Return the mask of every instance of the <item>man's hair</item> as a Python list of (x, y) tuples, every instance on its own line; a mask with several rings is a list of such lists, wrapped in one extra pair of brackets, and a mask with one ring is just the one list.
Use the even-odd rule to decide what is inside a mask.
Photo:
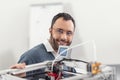
[(72, 21), (74, 25), (74, 29), (75, 27), (75, 22), (73, 18), (70, 14), (66, 13), (58, 13), (58, 14), (54, 16), (52, 20), (51, 27), (52, 28), (57, 19), (62, 18), (67, 21), (68, 20), (72, 20)]

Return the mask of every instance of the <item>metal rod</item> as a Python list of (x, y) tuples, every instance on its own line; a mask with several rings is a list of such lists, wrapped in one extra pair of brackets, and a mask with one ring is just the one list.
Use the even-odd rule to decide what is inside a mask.
[(52, 61), (46, 61), (44, 62), (43, 62), (35, 64), (28, 65), (23, 69), (8, 69), (0, 71), (0, 75), (7, 74), (17, 74), (24, 73), (30, 71), (39, 69), (47, 67), (48, 64), (52, 63)]

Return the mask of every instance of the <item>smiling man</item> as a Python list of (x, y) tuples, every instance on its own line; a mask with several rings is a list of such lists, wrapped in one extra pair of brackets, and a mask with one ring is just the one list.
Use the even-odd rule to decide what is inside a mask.
[[(57, 55), (58, 55), (57, 52), (60, 45), (65, 46), (70, 46), (70, 45), (72, 42), (73, 37), (75, 29), (75, 22), (71, 15), (70, 15), (67, 13), (58, 13), (58, 14), (54, 16), (52, 21), (51, 26), (49, 30), (50, 35), (50, 39), (47, 40), (46, 43), (43, 43), (36, 46), (29, 50), (23, 54), (18, 62), (19, 63), (12, 66), (11, 67), (11, 68), (15, 68), (19, 69), (23, 68), (27, 65), (38, 63), (49, 60), (54, 60)], [(23, 78), (23, 76), (29, 78), (29, 80), (39, 80), (39, 78), (44, 78), (45, 80), (45, 75), (40, 73), (44, 73), (44, 69), (38, 69), (40, 70), (31, 71), (21, 75)]]
[(74, 20), (70, 18), (70, 15), (69, 17), (67, 13), (65, 17), (64, 15), (66, 14), (62, 14), (59, 16), (60, 15), (56, 16), (59, 18), (54, 18), (57, 20), (53, 20), (55, 19), (52, 20), (56, 22), (53, 22), (53, 24), (49, 30), (51, 35), (50, 40), (49, 39), (51, 46), (52, 44), (53, 49), (57, 52), (59, 45), (69, 46), (71, 44), (74, 32), (75, 25), (74, 24)]

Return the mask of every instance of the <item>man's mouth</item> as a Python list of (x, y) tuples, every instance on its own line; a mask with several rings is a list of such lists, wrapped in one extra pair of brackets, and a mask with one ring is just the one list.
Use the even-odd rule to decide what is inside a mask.
[(62, 41), (58, 41), (58, 44), (61, 45), (65, 45), (66, 47), (67, 43), (68, 42)]

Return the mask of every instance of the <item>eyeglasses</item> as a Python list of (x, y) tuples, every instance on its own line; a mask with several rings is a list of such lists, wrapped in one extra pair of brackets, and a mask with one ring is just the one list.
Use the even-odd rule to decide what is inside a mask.
[(67, 36), (72, 36), (73, 34), (73, 32), (71, 31), (64, 31), (63, 29), (57, 28), (51, 28), (55, 30), (57, 34), (62, 35), (60, 34), (66, 33)]

